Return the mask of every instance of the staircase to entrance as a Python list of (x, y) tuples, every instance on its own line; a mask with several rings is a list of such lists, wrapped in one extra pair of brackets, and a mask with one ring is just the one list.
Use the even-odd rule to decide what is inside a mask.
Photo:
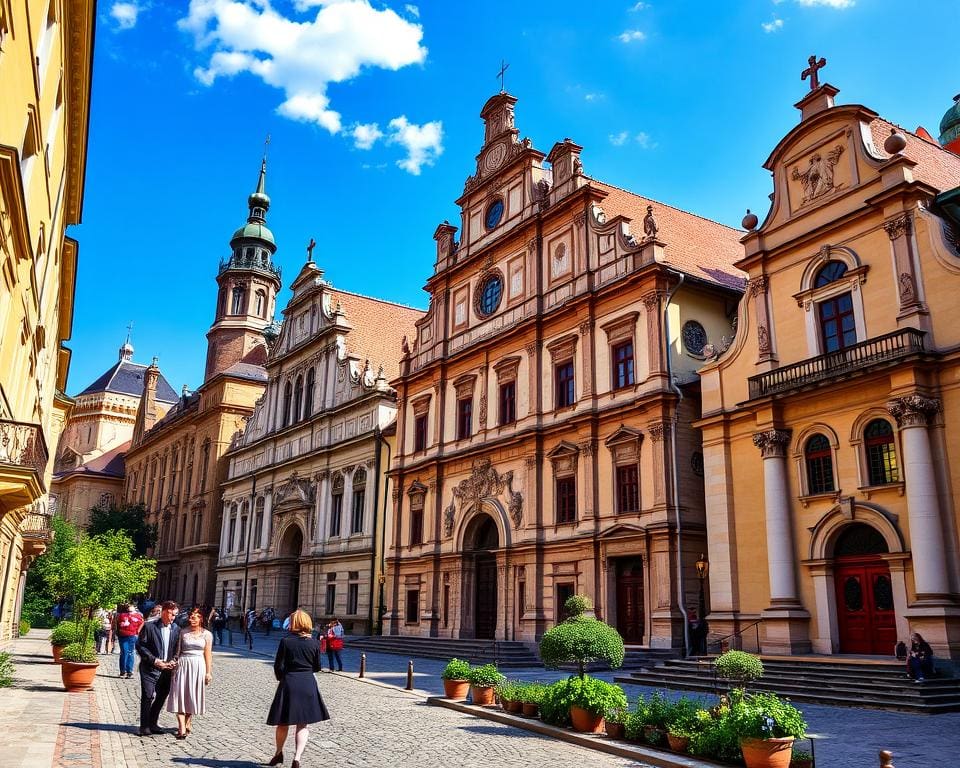
[(518, 668), (543, 666), (535, 651), (525, 643), (517, 641), (498, 641), (482, 639), (460, 639), (417, 637), (393, 635), (346, 638), (349, 647), (370, 652), (393, 654), (405, 656), (448, 660), (455, 657), (475, 664), (496, 662), (500, 668)]

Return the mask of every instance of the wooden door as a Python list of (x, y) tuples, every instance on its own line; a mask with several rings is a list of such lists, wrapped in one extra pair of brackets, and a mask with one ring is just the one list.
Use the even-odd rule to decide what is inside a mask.
[(835, 572), (836, 595), (841, 653), (877, 655), (891, 655), (897, 640), (892, 588), (889, 567), (881, 558), (844, 558), (837, 561)]
[(475, 629), (475, 638), (480, 639), (494, 639), (496, 628), (497, 602), (497, 568), (495, 555), (489, 554), (480, 554), (476, 556), (475, 613), (476, 620)]
[(642, 644), (644, 635), (643, 581), (642, 568), (638, 566), (618, 573), (617, 580), (617, 629), (627, 644)]

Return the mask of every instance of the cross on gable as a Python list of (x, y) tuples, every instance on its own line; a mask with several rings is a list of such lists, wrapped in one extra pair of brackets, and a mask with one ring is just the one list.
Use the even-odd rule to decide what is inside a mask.
[(808, 68), (803, 71), (801, 75), (802, 81), (810, 77), (810, 90), (814, 92), (820, 85), (819, 81), (818, 70), (826, 66), (827, 62), (825, 58), (821, 57), (818, 62), (816, 55), (811, 55), (808, 60)]
[(501, 93), (505, 91), (504, 87), (505, 73), (509, 66), (510, 65), (501, 60), (501, 67), (499, 71), (497, 76), (500, 81), (500, 87)]
[(313, 251), (316, 245), (315, 241), (312, 237), (309, 242), (307, 247), (308, 261), (311, 262), (313, 261)]

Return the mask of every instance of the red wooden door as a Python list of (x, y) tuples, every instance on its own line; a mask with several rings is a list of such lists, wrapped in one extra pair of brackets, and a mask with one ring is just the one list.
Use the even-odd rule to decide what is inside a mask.
[(892, 589), (889, 567), (881, 558), (865, 558), (842, 558), (837, 560), (835, 571), (836, 595), (841, 653), (883, 655), (890, 655), (897, 641)]
[(626, 643), (639, 644), (643, 642), (644, 622), (643, 597), (643, 582), (642, 571), (619, 574), (617, 582), (617, 629)]

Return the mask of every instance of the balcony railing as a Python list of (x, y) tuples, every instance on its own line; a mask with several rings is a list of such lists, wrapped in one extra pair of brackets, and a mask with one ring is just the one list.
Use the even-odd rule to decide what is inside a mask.
[(48, 458), (48, 453), (43, 434), (39, 425), (0, 419), (0, 465), (4, 464), (34, 470), (38, 475), (42, 485)]
[(52, 513), (44, 498), (34, 503), (30, 511), (21, 523), (20, 530), (23, 537), (30, 540), (49, 542), (52, 537), (52, 528), (51, 523)]
[(880, 364), (885, 364), (925, 352), (924, 341), (925, 332), (914, 329), (904, 329), (859, 343), (853, 346), (769, 371), (749, 378), (749, 394), (751, 399), (774, 395), (786, 391), (817, 384), (850, 375)]
[(264, 260), (257, 256), (248, 257), (244, 255), (237, 256), (232, 254), (228, 259), (221, 259), (219, 267), (218, 275), (229, 269), (257, 270), (263, 272), (274, 275), (279, 279), (281, 276), (281, 268), (271, 262)]

